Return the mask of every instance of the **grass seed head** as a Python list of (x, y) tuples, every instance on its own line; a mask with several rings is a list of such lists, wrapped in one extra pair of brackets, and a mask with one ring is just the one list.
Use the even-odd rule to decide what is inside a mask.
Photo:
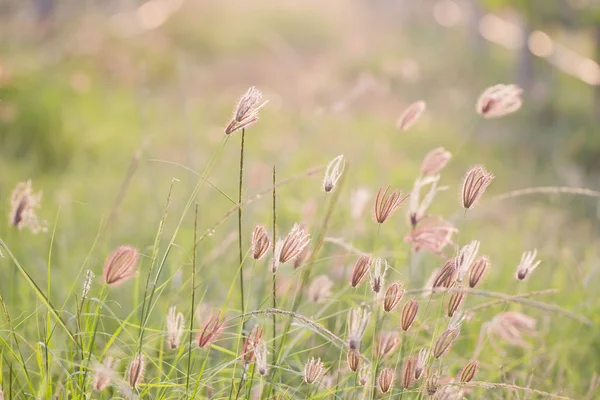
[(518, 266), (517, 265), (516, 278), (519, 280), (524, 280), (538, 267), (542, 260), (536, 260), (537, 254), (537, 248), (532, 251), (527, 251), (522, 254), (521, 260)]
[(415, 366), (414, 376), (417, 381), (422, 376), (426, 366), (429, 359), (430, 352), (428, 348), (423, 348), (419, 351), (415, 365)]
[(145, 360), (143, 354), (139, 353), (134, 358), (128, 368), (127, 373), (127, 380), (131, 388), (136, 388), (143, 380), (144, 375), (145, 371)]
[(241, 357), (247, 364), (253, 361), (255, 357), (256, 350), (263, 337), (263, 330), (259, 325), (254, 325), (244, 341), (243, 346), (241, 352)]
[(401, 327), (404, 332), (408, 331), (412, 325), (415, 319), (418, 312), (419, 307), (419, 303), (414, 299), (410, 299), (404, 306), (401, 313)]
[(181, 312), (179, 313), (176, 312), (176, 307), (172, 305), (169, 309), (167, 316), (167, 338), (168, 344), (171, 349), (175, 349), (179, 347), (183, 333), (184, 329), (184, 316)]
[(467, 383), (471, 381), (474, 377), (476, 374), (478, 370), (479, 362), (475, 360), (470, 360), (465, 366), (462, 370), (460, 375), (459, 380), (462, 383)]
[(376, 222), (381, 224), (385, 222), (411, 194), (404, 195), (398, 188), (388, 195), (386, 195), (391, 185), (388, 185), (385, 189), (381, 188), (378, 191), (375, 199), (374, 214)]
[(35, 211), (41, 207), (42, 192), (34, 193), (31, 184), (31, 180), (17, 184), (11, 195), (10, 201), (11, 207), (9, 215), (9, 220), (10, 224), (20, 230), (27, 228), (34, 234), (47, 231), (46, 222), (39, 219)]
[(476, 106), (477, 112), (485, 118), (493, 118), (505, 116), (516, 111), (522, 107), (522, 100), (521, 96), (523, 91), (519, 86), (512, 84), (507, 85), (503, 84), (499, 84), (487, 88), (479, 97)]
[(359, 370), (358, 375), (358, 381), (359, 385), (364, 387), (365, 386), (370, 382), (372, 370), (370, 364), (364, 363), (363, 363)]
[(344, 170), (345, 164), (344, 155), (339, 155), (332, 160), (328, 165), (325, 172), (323, 183), (323, 190), (327, 193), (331, 192), (334, 189)]
[(125, 245), (121, 245), (106, 259), (103, 271), (103, 278), (105, 283), (112, 286), (116, 286), (137, 275), (137, 264), (139, 257), (138, 250), (134, 247)]
[(275, 273), (279, 265), (295, 260), (304, 250), (310, 242), (310, 235), (304, 231), (304, 230), (299, 224), (295, 224), (294, 226), (283, 241), (278, 241), (275, 251), (276, 261), (273, 266), (273, 273)]
[(434, 176), (438, 174), (447, 164), (453, 155), (448, 151), (442, 147), (437, 147), (429, 152), (425, 157), (421, 165), (420, 172), (423, 177)]
[(378, 257), (375, 261), (373, 270), (371, 272), (370, 279), (370, 283), (372, 291), (377, 295), (379, 295), (382, 289), (385, 284), (385, 275), (389, 267), (386, 261)]
[(362, 305), (361, 307), (350, 309), (348, 316), (347, 327), (347, 336), (348, 346), (350, 349), (360, 351), (360, 343), (363, 337), (370, 318), (371, 312), (367, 305)]
[(463, 302), (466, 296), (466, 292), (462, 285), (456, 285), (452, 288), (457, 291), (451, 291), (449, 299), (447, 309), (447, 313), (448, 317), (453, 317)]
[(382, 369), (377, 378), (378, 387), (381, 393), (387, 393), (392, 389), (394, 385), (395, 373), (393, 369), (387, 367)]
[(318, 382), (322, 376), (324, 372), (324, 367), (323, 363), (320, 358), (315, 358), (313, 357), (305, 364), (304, 369), (304, 375), (303, 373), (304, 382), (308, 384), (312, 384)]
[(487, 257), (483, 256), (478, 259), (472, 266), (469, 275), (469, 286), (472, 288), (476, 287), (482, 278), (485, 274), (489, 266), (489, 261)]
[(469, 209), (473, 207), (475, 203), (479, 200), (487, 188), (491, 183), (495, 177), (482, 166), (475, 166), (466, 173), (463, 183), (461, 195), (462, 204), (465, 209)]
[(268, 373), (268, 366), (267, 359), (268, 355), (267, 346), (265, 342), (261, 339), (256, 345), (254, 352), (255, 357), (256, 361), (256, 367), (258, 371), (261, 376), (266, 376)]
[(417, 101), (408, 106), (401, 115), (398, 119), (396, 125), (399, 130), (404, 131), (408, 130), (418, 119), (425, 110), (426, 108), (426, 103), (423, 101)]
[(360, 357), (357, 351), (351, 349), (347, 351), (347, 364), (350, 370), (354, 372), (358, 371), (358, 369), (360, 365)]
[(383, 306), (385, 312), (389, 312), (393, 310), (401, 300), (404, 296), (405, 290), (401, 282), (396, 280), (395, 282), (391, 283), (386, 290), (385, 295)]
[(364, 254), (359, 257), (354, 266), (352, 270), (350, 281), (351, 286), (355, 288), (360, 285), (364, 278), (370, 270), (372, 259), (371, 255)]
[(258, 260), (262, 258), (267, 252), (270, 247), (271, 242), (269, 236), (265, 227), (261, 225), (257, 225), (253, 230), (251, 244), (252, 251), (252, 255), (254, 260)]
[(220, 322), (221, 316), (220, 311), (219, 314), (211, 314), (201, 330), (198, 334), (196, 340), (198, 347), (203, 348), (212, 343), (213, 343), (216, 338), (217, 337), (224, 322)]
[(452, 327), (448, 327), (440, 336), (435, 343), (433, 347), (433, 356), (437, 359), (441, 358), (444, 354), (448, 352), (454, 342), (458, 337), (460, 333), (460, 329)]
[(480, 241), (474, 240), (461, 248), (457, 257), (456, 258), (457, 276), (456, 281), (461, 282), (469, 271), (472, 265), (475, 261), (480, 247)]
[(331, 289), (334, 283), (327, 275), (319, 275), (313, 280), (308, 289), (308, 298), (310, 301), (318, 304), (323, 303), (329, 298), (331, 297)]
[(397, 332), (379, 332), (376, 336), (374, 346), (373, 345), (374, 358), (378, 360), (385, 360), (389, 358), (395, 351), (398, 347), (400, 343), (400, 338)]
[(407, 389), (413, 385), (415, 381), (415, 360), (413, 356), (408, 356), (405, 361), (403, 369), (402, 378), (402, 383), (401, 381), (402, 388)]
[(102, 364), (96, 370), (92, 383), (92, 385), (95, 391), (102, 391), (106, 389), (110, 385), (111, 379), (114, 374), (113, 365), (114, 367), (114, 358), (110, 356), (107, 356)]
[(445, 263), (443, 267), (439, 271), (433, 282), (432, 287), (433, 289), (442, 287), (445, 288), (449, 288), (455, 281), (458, 270), (455, 257), (453, 257)]
[(244, 95), (240, 99), (234, 111), (234, 116), (227, 126), (224, 132), (228, 135), (231, 134), (240, 129), (246, 128), (257, 121), (259, 119), (258, 112), (267, 102), (267, 101), (260, 103), (262, 99), (262, 93), (254, 87), (250, 87)]
[(452, 235), (458, 231), (451, 223), (439, 217), (432, 216), (422, 219), (417, 227), (411, 230), (404, 240), (409, 243), (411, 243), (412, 249), (415, 253), (425, 250), (427, 250), (435, 254), (442, 254), (443, 249), (448, 245), (453, 245)]

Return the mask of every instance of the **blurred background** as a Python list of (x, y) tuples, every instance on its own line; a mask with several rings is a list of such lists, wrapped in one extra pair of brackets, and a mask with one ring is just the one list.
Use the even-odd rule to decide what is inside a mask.
[[(459, 208), (457, 191), (463, 174), (472, 165), (482, 163), (498, 177), (485, 195), (491, 197), (515, 189), (538, 186), (600, 187), (600, 0), (252, 0), (0, 0), (0, 200), (0, 233), (44, 280), (49, 233), (35, 236), (12, 230), (8, 223), (9, 196), (16, 183), (32, 179), (34, 190), (44, 191), (40, 215), (56, 233), (55, 272), (66, 273), (81, 265), (100, 231), (103, 242), (90, 258), (98, 276), (106, 251), (123, 242), (150, 251), (171, 182), (175, 178), (167, 228), (172, 230), (192, 188), (220, 143), (235, 104), (249, 86), (256, 86), (269, 102), (261, 111), (259, 122), (247, 131), (246, 195), (250, 196), (269, 186), (273, 164), (282, 180), (345, 154), (349, 170), (332, 234), (345, 238), (367, 251), (375, 228), (367, 216), (356, 222), (350, 212), (350, 193), (362, 187), (372, 194), (386, 184), (409, 191), (423, 157), (433, 147), (444, 146), (455, 155), (440, 182), (449, 187), (434, 204), (435, 213), (451, 217)], [(599, 302), (594, 290), (598, 269), (598, 201), (592, 198), (553, 195), (514, 198), (500, 203), (489, 202), (476, 209), (460, 237), (478, 239), (495, 266), (489, 277), (499, 291), (512, 291), (512, 274), (522, 251), (538, 247), (543, 262), (529, 288), (561, 288), (550, 301), (598, 321)], [(585, 336), (578, 325), (547, 323), (541, 330), (556, 332), (539, 350), (537, 361), (551, 364), (553, 373), (541, 378), (537, 385), (550, 387), (558, 376), (567, 392), (586, 393), (600, 358), (600, 344), (596, 330)], [(200, 227), (207, 228), (233, 205), (222, 193), (237, 197), (238, 138), (234, 136), (224, 148), (200, 196)], [(280, 222), (285, 232), (297, 221), (312, 221), (318, 213), (319, 175), (303, 179), (280, 190)], [(500, 119), (485, 120), (475, 113), (476, 98), (486, 87), (499, 83), (516, 83), (524, 89), (524, 105), (520, 111)], [(233, 219), (201, 246), (203, 261), (209, 267), (222, 254), (234, 261), (236, 233)], [(395, 121), (408, 104), (418, 100), (427, 102), (427, 110), (408, 132), (397, 131)], [(256, 223), (269, 223), (269, 196), (245, 209), (246, 232)], [(206, 299), (228, 287), (231, 275), (210, 267), (201, 279), (222, 282), (206, 289)], [(384, 244), (401, 246), (407, 228), (399, 217)], [(190, 249), (192, 220), (186, 222), (177, 244)], [(173, 278), (186, 258), (174, 253), (171, 265)], [(549, 348), (566, 350), (543, 354)]]

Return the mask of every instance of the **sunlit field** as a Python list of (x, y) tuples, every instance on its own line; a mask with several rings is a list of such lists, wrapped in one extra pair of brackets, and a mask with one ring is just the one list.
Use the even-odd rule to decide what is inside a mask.
[(335, 1), (319, 2), (153, 0), (146, 2), (56, 2), (52, 12), (10, 0), (0, 8), (0, 397), (10, 399), (594, 399), (599, 397), (599, 331), (598, 148), (595, 96), (600, 77), (587, 25), (547, 23), (515, 5), (472, 1)]

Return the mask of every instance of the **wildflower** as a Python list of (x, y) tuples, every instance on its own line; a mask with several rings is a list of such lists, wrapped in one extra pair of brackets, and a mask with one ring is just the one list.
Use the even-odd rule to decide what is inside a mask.
[(523, 92), (521, 88), (513, 84), (506, 85), (502, 84), (499, 84), (488, 88), (480, 95), (476, 106), (477, 112), (485, 118), (492, 118), (505, 116), (518, 110), (522, 104), (522, 100), (521, 96)]
[(494, 178), (494, 175), (486, 170), (482, 165), (474, 167), (466, 173), (462, 189), (462, 204), (465, 209), (470, 209), (483, 194)]
[(477, 372), (479, 364), (477, 360), (470, 360), (465, 366), (462, 370), (460, 375), (459, 380), (462, 383), (467, 383), (471, 381), (473, 379)]
[(225, 129), (225, 133), (228, 135), (240, 129), (246, 128), (258, 120), (258, 111), (268, 102), (266, 101), (259, 105), (258, 104), (262, 99), (262, 93), (254, 87), (250, 87), (246, 93), (240, 99), (234, 112), (234, 116)]
[(421, 175), (424, 177), (437, 175), (446, 165), (452, 157), (451, 153), (442, 147), (437, 147), (429, 152), (425, 157), (421, 165)]
[(31, 179), (26, 182), (18, 183), (11, 195), (10, 203), (11, 207), (9, 218), (10, 224), (20, 230), (27, 228), (34, 234), (46, 231), (45, 221), (40, 221), (36, 213), (36, 209), (39, 209), (41, 205), (42, 192), (34, 193), (31, 184)]
[(448, 303), (447, 312), (448, 317), (452, 317), (456, 312), (466, 297), (466, 293), (463, 286), (457, 285), (453, 288), (457, 291), (453, 291), (450, 295)]
[(243, 344), (241, 353), (241, 357), (245, 363), (249, 363), (253, 361), (255, 357), (256, 350), (258, 343), (262, 341), (263, 335), (263, 329), (258, 326), (259, 325), (254, 325), (250, 332), (247, 336)]
[(432, 286), (434, 289), (440, 287), (449, 288), (454, 281), (457, 273), (457, 268), (456, 261), (453, 257), (452, 259), (448, 260), (444, 265), (439, 271), (434, 281)]
[(402, 310), (401, 315), (401, 327), (404, 332), (408, 331), (412, 325), (415, 319), (418, 312), (419, 306), (418, 302), (414, 299), (412, 299), (406, 303)]
[(135, 356), (133, 360), (129, 366), (127, 373), (127, 380), (129, 384), (132, 388), (135, 388), (142, 382), (145, 370), (145, 362), (143, 354), (140, 353)]
[(374, 293), (379, 294), (381, 290), (385, 283), (385, 275), (388, 269), (388, 265), (386, 261), (385, 261), (380, 258), (376, 258), (375, 263), (374, 270), (370, 277), (370, 282), (371, 288)]
[(395, 376), (394, 375), (394, 370), (390, 368), (383, 368), (377, 378), (377, 382), (379, 389), (381, 393), (387, 393), (393, 388)]
[(489, 266), (488, 258), (484, 256), (480, 258), (472, 265), (469, 276), (469, 285), (472, 289), (479, 283), (486, 271)]
[(363, 363), (359, 370), (358, 375), (358, 382), (360, 386), (366, 386), (370, 380), (371, 372), (371, 368), (370, 364), (364, 363)]
[(383, 360), (388, 359), (390, 355), (394, 353), (400, 343), (400, 339), (399, 335), (395, 332), (381, 332), (376, 335), (375, 342), (373, 348), (374, 357), (379, 360)]
[(360, 362), (360, 357), (356, 350), (351, 349), (347, 351), (347, 362), (348, 366), (351, 371), (356, 372), (358, 369)]
[(275, 261), (273, 264), (273, 274), (277, 271), (279, 264), (283, 264), (294, 259), (300, 255), (310, 242), (310, 235), (305, 232), (298, 224), (295, 224), (284, 240), (278, 241), (275, 250)]
[(323, 190), (327, 193), (332, 191), (337, 183), (343, 172), (345, 165), (345, 163), (343, 155), (339, 155), (332, 160), (328, 165), (326, 169), (323, 184)]
[(401, 282), (397, 281), (390, 284), (387, 289), (385, 293), (384, 304), (384, 311), (389, 312), (393, 310), (401, 300), (403, 298), (405, 291)]
[(315, 359), (313, 356), (305, 365), (304, 368), (304, 376), (303, 374), (304, 381), (308, 384), (312, 384), (318, 381), (322, 376), (324, 372), (324, 367), (323, 363), (320, 358)]
[(474, 240), (467, 245), (463, 246), (459, 252), (456, 262), (456, 266), (458, 271), (457, 278), (457, 282), (462, 282), (463, 278), (469, 271), (477, 256), (479, 250), (480, 242), (476, 240)]
[(387, 193), (390, 187), (389, 184), (384, 190), (381, 188), (378, 190), (375, 201), (375, 209), (374, 207), (375, 217), (376, 221), (381, 224), (387, 220), (396, 210), (402, 203), (410, 194), (403, 197), (403, 193), (398, 189), (394, 190), (388, 197)]
[(97, 368), (93, 380), (92, 385), (95, 391), (102, 391), (108, 387), (110, 383), (112, 377), (114, 373), (113, 369), (114, 361), (113, 357), (108, 356), (104, 360), (103, 364)]
[(175, 349), (179, 347), (184, 328), (184, 315), (181, 313), (176, 313), (176, 306), (171, 306), (168, 312), (167, 319), (167, 334), (169, 347), (172, 349)]
[(261, 339), (257, 344), (254, 351), (256, 362), (256, 366), (259, 372), (262, 376), (266, 376), (268, 373), (267, 359), (268, 353), (266, 343)]
[(532, 251), (527, 251), (523, 253), (521, 259), (520, 263), (517, 268), (516, 277), (519, 280), (524, 280), (536, 267), (541, 263), (541, 259), (536, 261), (537, 253), (537, 248)]
[(364, 335), (366, 327), (367, 327), (371, 313), (368, 306), (364, 305), (360, 307), (349, 310), (347, 325), (347, 332), (348, 347), (352, 350), (360, 350), (360, 343)]
[(216, 338), (224, 322), (219, 322), (221, 317), (221, 313), (217, 314), (218, 315), (211, 314), (201, 330), (198, 334), (196, 340), (198, 347), (203, 348), (212, 343)]
[(257, 225), (253, 230), (251, 244), (253, 259), (258, 260), (264, 256), (268, 250), (270, 246), (270, 239), (268, 235), (267, 231), (265, 227), (261, 225)]
[(368, 189), (362, 187), (352, 191), (350, 197), (350, 204), (351, 216), (353, 220), (358, 220), (362, 216), (365, 209), (371, 197), (371, 194)]
[(319, 275), (314, 279), (309, 287), (308, 292), (308, 299), (315, 303), (322, 303), (331, 296), (331, 289), (334, 283), (325, 275)]
[(414, 377), (418, 380), (422, 375), (425, 369), (425, 367), (428, 361), (430, 352), (428, 348), (423, 348), (419, 351), (415, 365)]
[(458, 231), (451, 223), (439, 217), (429, 217), (424, 219), (417, 228), (412, 230), (405, 238), (406, 242), (411, 243), (413, 252), (419, 252), (423, 250), (427, 250), (437, 254), (441, 254), (444, 248), (448, 245), (452, 245), (452, 235)]
[(91, 288), (92, 281), (95, 276), (93, 272), (91, 270), (87, 270), (86, 275), (86, 279), (85, 279), (82, 291), (82, 299), (88, 298), (87, 297), (88, 293)]
[(512, 345), (528, 348), (532, 346), (523, 339), (523, 335), (535, 335), (536, 329), (536, 320), (528, 316), (518, 312), (509, 312), (511, 311), (501, 313), (495, 316), (486, 326), (487, 332), (499, 337), (506, 342)]
[(139, 258), (139, 254), (137, 249), (131, 246), (127, 246), (123, 245), (118, 247), (107, 259), (105, 262), (103, 272), (103, 279), (106, 284), (116, 286), (133, 277), (138, 274), (136, 267)]
[(404, 389), (408, 389), (414, 384), (415, 378), (415, 361), (413, 356), (408, 356), (405, 361), (403, 369), (402, 382), (401, 384)]
[(448, 327), (440, 336), (435, 343), (433, 347), (433, 355), (437, 360), (444, 355), (450, 348), (454, 342), (458, 337), (460, 333), (460, 329), (452, 327)]
[(355, 288), (360, 284), (368, 272), (369, 272), (372, 260), (372, 256), (364, 254), (366, 255), (361, 255), (355, 264), (352, 271), (350, 282), (351, 286)]
[(425, 110), (426, 108), (426, 103), (423, 101), (417, 101), (408, 106), (406, 110), (402, 113), (398, 120), (396, 124), (397, 128), (403, 131), (408, 130), (416, 121)]

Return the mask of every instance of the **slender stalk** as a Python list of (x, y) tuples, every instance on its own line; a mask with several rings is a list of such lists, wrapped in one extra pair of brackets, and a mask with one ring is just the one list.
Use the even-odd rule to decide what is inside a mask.
[[(243, 257), (242, 240), (242, 209), (241, 205), (242, 201), (243, 181), (244, 152), (245, 133), (245, 129), (242, 129), (241, 135), (240, 156), (239, 181), (238, 202), (239, 205), (238, 210), (238, 241), (240, 269), (239, 271), (241, 306), (241, 313), (245, 314), (244, 291)], [(242, 335), (245, 335), (245, 321), (243, 318), (242, 323)]]
[(190, 326), (189, 330), (188, 351), (188, 361), (186, 379), (186, 399), (189, 398), (189, 388), (191, 369), (192, 350), (194, 318), (195, 296), (195, 285), (196, 267), (197, 239), (198, 206), (198, 202), (197, 201), (195, 205), (194, 228), (194, 242), (192, 260), (191, 294), (191, 305)]
[[(273, 256), (272, 281), (272, 308), (277, 309), (276, 289), (277, 285), (276, 276), (276, 272), (274, 267), (276, 262), (275, 258), (276, 232), (276, 168), (277, 167), (273, 166), (273, 187), (272, 196), (273, 216), (272, 235), (273, 241), (272, 252)], [(273, 344), (274, 348), (276, 348), (276, 317), (274, 313), (272, 316)], [(273, 366), (276, 362), (276, 353), (274, 350), (273, 355)]]

